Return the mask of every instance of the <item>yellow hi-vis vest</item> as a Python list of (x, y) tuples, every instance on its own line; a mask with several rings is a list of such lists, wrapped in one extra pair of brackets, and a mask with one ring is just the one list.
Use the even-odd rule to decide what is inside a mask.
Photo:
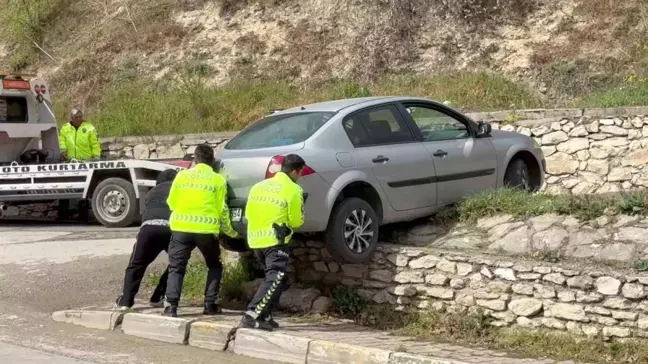
[[(255, 184), (250, 191), (245, 211), (245, 216), (247, 220), (247, 241), (250, 249), (262, 249), (272, 247), (279, 244), (273, 228), (273, 223), (280, 225), (284, 224), (293, 230), (298, 228), (304, 223), (303, 208), (303, 189), (284, 173), (278, 172), (274, 177)], [(284, 241), (288, 243), (292, 235), (291, 233)]]
[(83, 122), (77, 129), (69, 123), (65, 124), (60, 130), (59, 135), (59, 146), (61, 152), (66, 152), (69, 159), (75, 159), (81, 161), (85, 161), (91, 159), (97, 159), (101, 157), (101, 149), (96, 130), (93, 125), (87, 122)]
[(191, 169), (180, 171), (174, 180), (167, 201), (168, 206), (172, 212), (169, 221), (171, 230), (179, 232), (205, 234), (217, 234), (221, 232), (231, 237), (236, 237), (238, 233), (232, 228), (226, 199), (227, 193), (227, 187), (225, 178), (213, 171), (212, 167), (205, 164), (198, 164)]

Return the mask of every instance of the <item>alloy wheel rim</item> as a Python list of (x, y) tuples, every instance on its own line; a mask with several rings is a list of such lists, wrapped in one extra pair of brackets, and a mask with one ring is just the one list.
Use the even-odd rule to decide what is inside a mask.
[(372, 239), (374, 235), (373, 226), (373, 220), (364, 209), (355, 209), (346, 218), (344, 226), (344, 238), (349, 249), (357, 254), (361, 254), (370, 247)]

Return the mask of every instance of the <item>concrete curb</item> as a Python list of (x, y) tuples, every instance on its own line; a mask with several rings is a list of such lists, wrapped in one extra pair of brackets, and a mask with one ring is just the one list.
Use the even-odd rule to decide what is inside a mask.
[(261, 359), (271, 358), (277, 361), (295, 364), (301, 364), (306, 362), (311, 340), (307, 338), (297, 337), (276, 332), (266, 332), (250, 329), (237, 329), (234, 344), (234, 354), (241, 355)]
[(326, 341), (315, 340), (310, 343), (306, 360), (310, 364), (335, 364), (339, 363), (370, 364), (389, 364), (391, 352), (387, 350), (379, 349)]
[(114, 330), (120, 327), (123, 334), (174, 344), (187, 345), (213, 351), (224, 351), (232, 347), (233, 338), (233, 354), (262, 359), (271, 358), (276, 361), (294, 364), (334, 364), (343, 363), (366, 364), (470, 364), (465, 362), (449, 359), (431, 357), (329, 341), (317, 340), (305, 337), (290, 335), (285, 332), (267, 332), (250, 329), (237, 329), (236, 322), (214, 321), (198, 321), (204, 318), (189, 319), (183, 318), (171, 318), (153, 314), (129, 313), (123, 314), (119, 312), (83, 310), (69, 310), (52, 313), (53, 321), (69, 323), (95, 329)]
[(170, 343), (186, 345), (189, 339), (192, 320), (181, 318), (174, 318), (156, 315), (133, 313), (127, 313), (124, 317), (121, 327), (123, 332), (128, 335), (159, 341)]
[(59, 322), (68, 323), (94, 329), (109, 330), (113, 330), (119, 326), (122, 322), (124, 315), (120, 312), (85, 310), (66, 310), (64, 311), (60, 311), (54, 312), (51, 316), (52, 320)]

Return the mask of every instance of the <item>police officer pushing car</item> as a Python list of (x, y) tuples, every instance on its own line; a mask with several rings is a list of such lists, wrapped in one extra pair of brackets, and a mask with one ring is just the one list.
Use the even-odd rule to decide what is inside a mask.
[(253, 250), (265, 270), (265, 279), (257, 291), (246, 312), (242, 319), (241, 327), (258, 329), (270, 331), (279, 327), (272, 317), (272, 311), (276, 308), (281, 294), (285, 287), (287, 279), (286, 275), (289, 263), (289, 250), (288, 245), (294, 230), (300, 227), (304, 223), (303, 208), (303, 192), (301, 187), (296, 183), (300, 177), (305, 164), (304, 160), (300, 156), (293, 154), (288, 154), (284, 159), (281, 170), (272, 177), (254, 185), (250, 191), (245, 211), (245, 216), (248, 222), (247, 239), (249, 247)]
[(225, 178), (212, 169), (215, 162), (213, 149), (208, 145), (199, 145), (194, 152), (195, 167), (179, 172), (172, 185), (167, 202), (171, 211), (170, 224), (172, 236), (168, 252), (169, 260), (169, 272), (164, 313), (165, 316), (176, 317), (187, 265), (194, 247), (198, 247), (204, 258), (208, 269), (204, 301), (204, 315), (217, 315), (222, 311), (216, 301), (220, 289), (223, 267), (220, 260), (220, 248), (217, 236), (222, 233), (233, 238), (238, 236), (231, 224), (227, 200), (227, 186)]

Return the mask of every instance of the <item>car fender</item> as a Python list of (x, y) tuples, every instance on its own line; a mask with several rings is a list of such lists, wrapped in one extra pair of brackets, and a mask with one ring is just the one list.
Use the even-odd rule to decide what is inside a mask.
[(345, 187), (355, 182), (363, 182), (372, 186), (376, 191), (380, 197), (381, 203), (385, 207), (385, 197), (373, 174), (369, 174), (361, 170), (350, 170), (339, 176), (334, 182), (328, 192), (326, 198), (326, 206), (329, 216), (338, 197)]
[(505, 154), (502, 159), (502, 164), (499, 164), (498, 169), (498, 187), (502, 187), (504, 184), (504, 179), (506, 172), (507, 167), (517, 153), (523, 151), (531, 153), (535, 158), (539, 166), (542, 166), (541, 162), (538, 158), (537, 154), (531, 149), (525, 147), (525, 146), (517, 144), (513, 144), (507, 149)]

